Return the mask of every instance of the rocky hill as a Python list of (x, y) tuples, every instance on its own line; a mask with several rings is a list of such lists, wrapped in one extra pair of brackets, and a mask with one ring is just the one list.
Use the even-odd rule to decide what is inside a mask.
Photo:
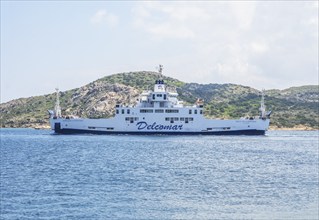
[[(60, 92), (60, 96), (62, 111), (63, 115), (75, 115), (92, 118), (111, 117), (114, 113), (114, 108), (117, 103), (123, 103), (127, 105), (134, 105), (139, 94), (143, 90), (151, 90), (155, 81), (160, 76), (156, 73), (152, 72), (131, 72), (111, 75), (97, 80), (82, 87), (70, 90), (64, 92)], [(180, 99), (187, 103), (192, 104), (199, 98), (204, 99), (206, 104), (204, 110), (206, 117), (213, 118), (236, 118), (248, 115), (257, 115), (260, 101), (260, 91), (249, 87), (232, 84), (208, 84), (186, 83), (169, 77), (163, 76), (165, 82), (170, 89), (175, 90), (179, 93)], [(273, 111), (271, 123), (272, 127), (283, 128), (303, 127), (311, 129), (319, 129), (319, 89), (317, 85), (315, 86), (308, 86), (294, 87), (283, 90), (270, 90), (266, 91), (265, 102), (266, 106)], [(47, 109), (54, 109), (55, 99), (55, 93), (51, 94), (27, 98), (16, 99), (0, 105), (1, 118), (0, 119), (1, 127), (44, 127), (48, 126), (48, 118)]]

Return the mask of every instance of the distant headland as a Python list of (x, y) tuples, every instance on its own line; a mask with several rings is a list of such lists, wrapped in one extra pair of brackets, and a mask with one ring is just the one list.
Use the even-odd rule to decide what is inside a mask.
[[(117, 103), (123, 103), (127, 105), (134, 105), (139, 94), (143, 90), (148, 90), (157, 78), (158, 73), (145, 71), (136, 72), (120, 73), (104, 77), (79, 88), (66, 91), (60, 93), (60, 98), (63, 115), (75, 115), (92, 118), (109, 117), (114, 115), (114, 108)], [(194, 103), (199, 98), (205, 100), (204, 111), (205, 116), (209, 118), (238, 118), (247, 115), (254, 115), (258, 114), (258, 107), (260, 100), (260, 91), (251, 87), (233, 84), (208, 84), (186, 83), (174, 78), (163, 76), (167, 85), (178, 92), (180, 99), (187, 103)], [(274, 89), (270, 90), (266, 90), (265, 103), (268, 109), (272, 110), (271, 125), (270, 129), (301, 130), (312, 130), (319, 129), (319, 85), (305, 85), (307, 86), (292, 87), (287, 89), (281, 90)], [(19, 127), (26, 128), (49, 128), (47, 109), (53, 109), (55, 101), (55, 96), (53, 92), (50, 94), (26, 98), (17, 99), (4, 103), (0, 104), (0, 122), (2, 128), (6, 127), (15, 128)]]

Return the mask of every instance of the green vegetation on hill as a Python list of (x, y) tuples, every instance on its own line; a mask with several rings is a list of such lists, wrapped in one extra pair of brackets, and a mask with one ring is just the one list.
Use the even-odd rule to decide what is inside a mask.
[[(258, 111), (260, 103), (260, 91), (246, 86), (231, 84), (207, 84), (187, 83), (165, 76), (161, 76), (155, 72), (135, 72), (115, 74), (97, 80), (82, 87), (59, 93), (62, 108), (62, 112), (66, 115), (74, 114), (83, 117), (97, 118), (106, 117), (111, 117), (114, 113), (114, 106), (118, 103), (122, 103), (133, 106), (142, 90), (152, 90), (155, 80), (162, 77), (169, 88), (178, 92), (180, 99), (189, 104), (193, 104), (198, 98), (205, 99), (204, 113), (207, 118), (237, 118), (249, 115), (258, 115)], [(319, 90), (318, 86), (303, 86), (299, 87), (294, 87), (283, 90), (266, 90), (265, 103), (268, 109), (273, 111), (271, 125), (280, 128), (284, 127), (291, 128), (297, 126), (303, 126), (315, 129), (319, 129)], [(27, 98), (23, 98), (0, 104), (0, 108), (1, 118), (0, 119), (1, 127), (39, 127), (48, 125), (48, 118), (47, 109), (54, 109), (55, 99), (55, 93), (52, 94)]]
[(162, 77), (164, 79), (167, 86), (176, 87), (181, 87), (186, 84), (185, 83), (173, 78), (164, 76), (159, 74), (155, 72), (148, 72), (144, 71), (140, 72), (131, 72), (127, 73), (115, 74), (101, 78), (94, 82), (105, 82), (113, 84), (118, 83), (116, 84), (121, 84), (132, 87), (137, 88), (140, 90), (151, 90), (153, 87), (155, 80), (156, 80)]

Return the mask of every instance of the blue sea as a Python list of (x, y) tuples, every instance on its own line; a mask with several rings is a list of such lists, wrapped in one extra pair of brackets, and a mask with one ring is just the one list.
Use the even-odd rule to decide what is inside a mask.
[(1, 129), (1, 205), (0, 215), (1, 219), (318, 219), (319, 168), (318, 160), (319, 131), (269, 131), (266, 136), (171, 136), (91, 135), (53, 135), (51, 130), (16, 129)]

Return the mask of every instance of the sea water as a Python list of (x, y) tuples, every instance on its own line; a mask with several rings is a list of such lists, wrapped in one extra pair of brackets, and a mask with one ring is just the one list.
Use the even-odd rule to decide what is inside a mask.
[(1, 219), (318, 219), (318, 171), (318, 150), (319, 135), (318, 131), (269, 131), (266, 136), (182, 136), (84, 135), (53, 135), (51, 130), (16, 129), (1, 129), (1, 205), (0, 215)]

